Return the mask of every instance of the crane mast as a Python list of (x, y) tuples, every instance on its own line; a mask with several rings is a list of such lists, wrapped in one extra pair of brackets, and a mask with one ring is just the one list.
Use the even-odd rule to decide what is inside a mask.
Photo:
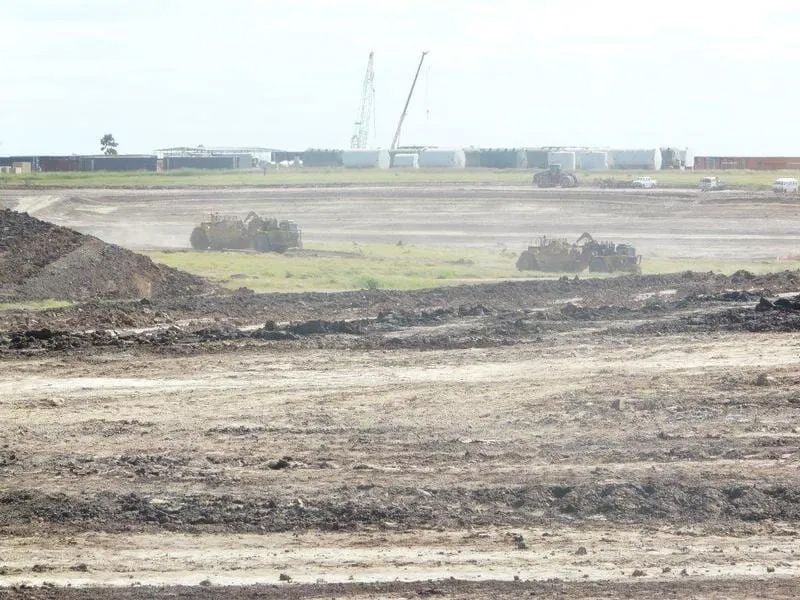
[(374, 85), (374, 73), (373, 62), (374, 52), (370, 51), (367, 67), (362, 86), (361, 106), (358, 120), (354, 123), (354, 131), (351, 141), (351, 149), (362, 149), (366, 148), (369, 140), (370, 126), (370, 122), (373, 117), (373, 112), (375, 92)]
[(396, 131), (390, 148), (394, 151), (397, 147), (401, 130), (408, 108), (411, 99), (416, 85), (423, 62), (429, 51), (423, 51), (406, 101), (398, 123)]

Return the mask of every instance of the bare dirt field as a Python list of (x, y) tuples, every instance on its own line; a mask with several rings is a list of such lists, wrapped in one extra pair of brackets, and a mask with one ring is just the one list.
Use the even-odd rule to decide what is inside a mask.
[[(417, 598), (622, 597), (795, 598), (800, 570), (800, 377), (797, 370), (800, 347), (800, 272), (757, 276), (742, 272), (730, 276), (692, 273), (586, 280), (518, 281), (414, 291), (375, 290), (294, 294), (218, 293), (84, 304), (36, 312), (17, 310), (0, 315), (0, 598)], [(554, 233), (589, 230), (676, 252), (762, 255), (797, 252), (797, 207), (768, 196), (661, 194), (534, 193), (521, 188), (365, 189), (345, 190), (138, 192), (60, 192), (37, 198), (4, 194), (3, 203), (131, 247), (177, 244), (172, 227), (188, 229), (222, 195), (235, 210), (305, 214), (307, 235), (390, 240), (401, 234), (429, 244), (494, 244), (525, 237), (532, 227)]]
[(296, 220), (303, 226), (306, 241), (378, 242), (478, 246), (506, 246), (517, 250), (537, 234), (579, 236), (583, 231), (632, 243), (646, 256), (737, 258), (771, 258), (796, 254), (800, 238), (800, 208), (795, 198), (776, 197), (772, 192), (726, 192), (702, 193), (695, 190), (536, 190), (526, 186), (437, 186), (303, 187), (271, 189), (105, 190), (101, 189), (7, 190), (0, 194), (0, 207), (13, 208), (129, 248), (186, 248), (191, 229), (210, 212), (219, 211), (243, 216), (250, 210)]

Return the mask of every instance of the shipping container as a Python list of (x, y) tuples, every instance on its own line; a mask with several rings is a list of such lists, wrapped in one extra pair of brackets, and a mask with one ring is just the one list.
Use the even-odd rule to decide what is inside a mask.
[(95, 156), (79, 156), (79, 167), (81, 171), (156, 171), (157, 159), (156, 155), (99, 155)]
[(465, 168), (466, 164), (466, 159), (464, 150), (460, 149), (428, 149), (421, 152), (419, 156), (419, 166), (422, 168)]
[(662, 158), (660, 149), (655, 149), (633, 149), (609, 150), (608, 155), (609, 167), (613, 169), (654, 170), (661, 170)]
[(187, 169), (218, 170), (235, 169), (237, 164), (236, 157), (231, 155), (226, 156), (222, 155), (218, 156), (168, 156), (163, 158), (163, 169), (168, 170)]
[(398, 153), (393, 156), (392, 165), (395, 168), (419, 168), (419, 155), (416, 153)]
[(700, 170), (732, 170), (736, 169), (759, 170), (795, 170), (800, 169), (800, 157), (720, 157), (698, 156), (694, 158), (694, 168)]
[(80, 158), (77, 156), (41, 156), (38, 161), (39, 169), (43, 172), (59, 172), (80, 171)]
[(608, 153), (601, 151), (576, 151), (576, 160), (577, 168), (583, 170), (608, 170)]
[(560, 165), (561, 169), (565, 171), (572, 171), (576, 170), (576, 153), (573, 151), (552, 151), (548, 153), (548, 166), (556, 165)]
[(480, 150), (480, 167), (500, 169), (511, 168), (527, 168), (527, 154), (525, 150), (512, 148), (510, 149), (491, 148)]
[(761, 170), (777, 170), (800, 169), (800, 158), (794, 157), (754, 157), (746, 159), (746, 169)]
[(342, 150), (324, 149), (309, 149), (304, 151), (302, 156), (303, 166), (308, 167), (340, 167), (343, 165), (342, 156)]

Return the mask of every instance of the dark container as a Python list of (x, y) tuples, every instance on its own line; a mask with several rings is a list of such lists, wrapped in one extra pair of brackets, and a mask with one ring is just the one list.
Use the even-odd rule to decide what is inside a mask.
[(157, 169), (157, 157), (154, 155), (99, 155), (97, 156), (80, 156), (79, 161), (81, 171), (151, 171), (155, 172)]
[(80, 171), (80, 158), (77, 156), (43, 156), (39, 158), (39, 169), (43, 172), (61, 172)]
[(164, 170), (189, 169), (234, 169), (238, 167), (238, 163), (237, 156), (229, 155), (222, 155), (218, 156), (187, 156), (165, 157), (163, 161)]
[(519, 149), (500, 149), (493, 148), (489, 149), (480, 149), (480, 167), (500, 169), (511, 168), (518, 168), (522, 169), (527, 167), (527, 154), (525, 150)]
[(342, 166), (342, 150), (324, 149), (309, 149), (304, 151), (302, 156), (303, 166), (308, 167), (338, 167)]

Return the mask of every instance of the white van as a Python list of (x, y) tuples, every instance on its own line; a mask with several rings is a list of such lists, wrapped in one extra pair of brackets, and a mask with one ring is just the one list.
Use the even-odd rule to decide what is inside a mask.
[(773, 185), (773, 191), (777, 193), (796, 193), (800, 189), (800, 185), (797, 178), (784, 177), (776, 179)]

